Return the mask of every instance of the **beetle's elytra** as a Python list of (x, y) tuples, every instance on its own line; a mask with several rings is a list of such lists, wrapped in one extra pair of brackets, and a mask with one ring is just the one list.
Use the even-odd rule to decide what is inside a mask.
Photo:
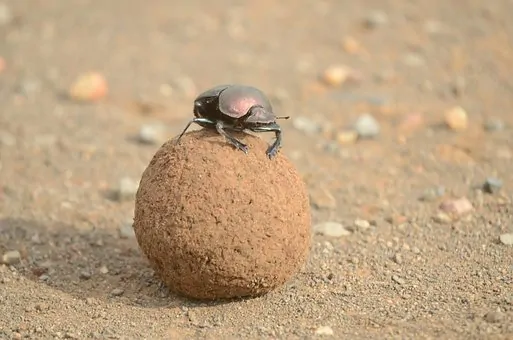
[(194, 109), (193, 107), (194, 118), (188, 123), (183, 131), (177, 139), (177, 143), (188, 129), (193, 122), (205, 128), (215, 128), (217, 132), (226, 138), (226, 140), (236, 148), (246, 153), (248, 152), (248, 146), (232, 136), (228, 134), (227, 130), (238, 131), (249, 130), (255, 132), (274, 132), (276, 137), (274, 143), (267, 148), (266, 155), (271, 159), (276, 155), (281, 145), (282, 136), (281, 128), (276, 122), (277, 119), (287, 119), (291, 117), (287, 116), (275, 116), (270, 102), (262, 91), (252, 86), (240, 85), (218, 85), (198, 95), (194, 102)]

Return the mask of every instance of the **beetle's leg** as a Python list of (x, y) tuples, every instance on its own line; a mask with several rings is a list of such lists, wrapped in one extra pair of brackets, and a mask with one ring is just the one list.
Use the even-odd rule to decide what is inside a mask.
[(231, 136), (223, 129), (226, 127), (224, 123), (222, 121), (218, 121), (216, 124), (216, 128), (217, 132), (226, 138), (230, 144), (234, 145), (233, 146), (247, 154), (248, 152), (248, 146), (244, 144), (232, 136)]
[(176, 141), (176, 143), (178, 143), (187, 130), (188, 130), (192, 123), (197, 123), (197, 124), (201, 123), (205, 124), (209, 124), (213, 126), (215, 125), (215, 122), (211, 121), (210, 119), (204, 118), (195, 118), (188, 122), (188, 123), (182, 132), (179, 136)]
[(266, 155), (271, 159), (276, 155), (278, 151), (281, 146), (282, 137), (281, 128), (278, 124), (274, 123), (271, 124), (262, 126), (251, 127), (250, 130), (256, 132), (274, 132), (276, 138), (273, 144), (269, 146), (269, 147), (266, 152)]

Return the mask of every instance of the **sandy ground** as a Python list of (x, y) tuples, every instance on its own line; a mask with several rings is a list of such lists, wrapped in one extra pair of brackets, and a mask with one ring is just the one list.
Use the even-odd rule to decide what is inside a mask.
[[(383, 338), (420, 339), (513, 339), (513, 218), (511, 206), (513, 182), (513, 70), (513, 2), (509, 0), (452, 2), (439, 0), (299, 1), (178, 1), (0, 0), (0, 257), (0, 336), (6, 339), (163, 339), (301, 339), (320, 338), (357, 339)], [(287, 285), (263, 297), (225, 303), (198, 303), (172, 295), (159, 283), (138, 247), (131, 230), (134, 206), (134, 187), (158, 146), (178, 133), (191, 116), (192, 101), (198, 93), (218, 83), (249, 83), (267, 92), (279, 114), (290, 114), (292, 119), (283, 123), (284, 141), (282, 152), (296, 164), (310, 190), (315, 235), (308, 263)], [(109, 95), (98, 103), (79, 103), (63, 96), (77, 77), (88, 71), (99, 71), (108, 81)], [(359, 136), (374, 135), (356, 140), (351, 127), (364, 113), (372, 116), (358, 126)], [(332, 76), (328, 83), (319, 80), (324, 71)]]

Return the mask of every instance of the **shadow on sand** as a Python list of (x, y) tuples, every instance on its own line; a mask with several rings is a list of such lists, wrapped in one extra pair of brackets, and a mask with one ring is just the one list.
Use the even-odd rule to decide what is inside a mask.
[(78, 299), (94, 299), (106, 302), (114, 300), (133, 306), (148, 308), (171, 307), (185, 306), (189, 308), (230, 303), (234, 300), (212, 301), (196, 301), (170, 293), (156, 276), (133, 238), (121, 239), (116, 234), (103, 229), (82, 230), (72, 226), (56, 222), (50, 225), (44, 225), (36, 221), (8, 218), (0, 219), (0, 254), (13, 250), (19, 250), (22, 260), (13, 266), (20, 274), (40, 285), (46, 285), (69, 294)]

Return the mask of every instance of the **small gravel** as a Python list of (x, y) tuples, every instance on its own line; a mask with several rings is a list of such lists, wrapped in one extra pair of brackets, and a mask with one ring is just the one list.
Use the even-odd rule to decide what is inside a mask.
[(498, 192), (502, 188), (503, 184), (502, 180), (499, 179), (494, 177), (488, 177), (485, 181), (483, 185), (483, 191), (487, 193), (493, 194)]
[(133, 229), (132, 223), (127, 223), (119, 227), (118, 231), (119, 233), (119, 237), (122, 239), (128, 239), (136, 237)]
[(502, 244), (511, 246), (512, 244), (513, 246), (513, 233), (507, 233), (500, 235), (499, 239)]
[(396, 264), (400, 264), (399, 265), (403, 263), (403, 258), (401, 254), (402, 253), (398, 253), (394, 254), (394, 255), (392, 259)]
[(323, 187), (314, 187), (309, 191), (310, 202), (313, 207), (317, 209), (335, 209), (337, 205), (337, 201), (331, 192), (327, 189)]
[(402, 61), (406, 66), (412, 67), (416, 67), (423, 66), (425, 63), (425, 59), (420, 55), (416, 53), (408, 53), (404, 55), (403, 54)]
[(21, 256), (20, 252), (15, 250), (16, 251), (8, 251), (3, 254), (2, 258), (2, 262), (3, 264), (12, 265), (19, 263), (21, 259)]
[(500, 322), (504, 319), (504, 315), (502, 312), (498, 311), (493, 311), (485, 314), (484, 319), (486, 322), (491, 323), (496, 323)]
[(358, 136), (358, 132), (353, 130), (345, 130), (337, 133), (336, 138), (338, 144), (343, 145), (352, 144), (357, 140)]
[(315, 332), (316, 335), (325, 336), (330, 336), (334, 335), (334, 333), (333, 329), (329, 326), (321, 326), (317, 328)]
[(0, 2), (0, 26), (5, 26), (10, 24), (13, 20), (13, 14), (9, 6), (6, 4), (2, 2), (1, 4)]
[(445, 122), (448, 127), (452, 130), (457, 131), (461, 131), (467, 129), (469, 125), (467, 112), (461, 107), (457, 106), (446, 111), (445, 114)]
[(462, 96), (464, 94), (467, 87), (467, 83), (465, 78), (460, 76), (460, 77), (455, 78), (452, 84), (452, 91), (455, 96), (458, 97)]
[(405, 284), (405, 280), (402, 278), (396, 275), (393, 275), (392, 278), (393, 281), (401, 285)]
[(111, 293), (112, 296), (120, 296), (124, 294), (124, 290), (120, 288), (116, 288), (112, 290)]
[(429, 201), (433, 201), (445, 195), (445, 187), (441, 186), (433, 188), (426, 189), (420, 196), (418, 200), (427, 202)]
[(462, 215), (467, 213), (473, 210), (473, 206), (471, 202), (465, 197), (461, 197), (463, 198), (453, 199), (447, 200), (441, 203), (440, 208), (443, 212), (458, 215)]
[(79, 278), (83, 280), (89, 280), (91, 277), (92, 276), (90, 272), (85, 270), (83, 271), (81, 271), (79, 275)]
[(314, 226), (314, 232), (321, 235), (332, 237), (341, 237), (350, 235), (351, 233), (349, 230), (345, 229), (343, 225), (341, 223), (333, 222), (324, 222)]
[(488, 118), (483, 124), (484, 129), (489, 132), (493, 132), (500, 131), (504, 130), (505, 126), (505, 122), (500, 119), (496, 118)]
[(133, 179), (129, 177), (123, 177), (120, 181), (118, 186), (117, 195), (117, 199), (120, 201), (126, 200), (130, 200), (135, 198), (135, 195), (138, 189), (139, 183)]
[(303, 116), (298, 116), (293, 119), (292, 122), (293, 127), (300, 131), (310, 135), (314, 135), (320, 133), (322, 128), (322, 126), (318, 123), (310, 118)]
[(369, 221), (362, 219), (356, 219), (354, 222), (354, 226), (359, 229), (363, 229), (362, 230), (370, 228), (371, 225)]
[(15, 145), (16, 143), (16, 137), (12, 134), (6, 131), (0, 131), (0, 146), (5, 146), (10, 147)]
[(380, 125), (376, 119), (372, 115), (368, 114), (364, 114), (359, 117), (355, 123), (354, 128), (358, 132), (359, 137), (364, 138), (373, 138), (377, 136), (380, 132)]
[(375, 10), (370, 12), (369, 12), (364, 20), (364, 24), (367, 28), (372, 29), (374, 29), (385, 25), (388, 24), (389, 20), (388, 14), (384, 12), (379, 10)]
[(150, 124), (146, 124), (142, 125), (139, 131), (138, 136), (138, 141), (142, 144), (156, 145), (157, 144), (164, 141), (165, 137), (165, 133), (166, 129), (164, 125), (159, 123), (152, 123)]

